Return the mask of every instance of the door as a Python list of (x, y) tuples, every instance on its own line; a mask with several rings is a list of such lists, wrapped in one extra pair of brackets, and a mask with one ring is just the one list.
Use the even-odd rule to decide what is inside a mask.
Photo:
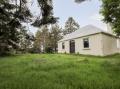
[(76, 41), (72, 40), (70, 42), (70, 53), (75, 53), (75, 42)]

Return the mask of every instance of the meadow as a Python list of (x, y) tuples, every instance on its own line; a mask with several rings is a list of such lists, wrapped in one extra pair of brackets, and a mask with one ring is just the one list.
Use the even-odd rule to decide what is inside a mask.
[(118, 54), (110, 56), (102, 57), (89, 56), (79, 55), (59, 54), (25, 54), (23, 55), (17, 55), (2, 57), (0, 57), (0, 89), (120, 89), (120, 55)]

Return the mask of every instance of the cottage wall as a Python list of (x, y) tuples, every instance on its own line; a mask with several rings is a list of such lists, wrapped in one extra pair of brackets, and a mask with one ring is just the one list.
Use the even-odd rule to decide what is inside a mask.
[(109, 55), (117, 53), (119, 53), (119, 48), (117, 42), (117, 38), (109, 35), (103, 34), (102, 33), (102, 37), (103, 51), (103, 55)]
[[(102, 39), (102, 35), (100, 34), (96, 34), (88, 36), (87, 36), (80, 38), (76, 39), (75, 42), (76, 44), (75, 45), (76, 53), (88, 55), (94, 55), (99, 56), (97, 55), (102, 56), (103, 56), (102, 47), (102, 41), (101, 43)], [(89, 40), (89, 48), (85, 49), (87, 48), (84, 48), (83, 41), (84, 38), (88, 38)]]
[[(89, 55), (104, 56), (114, 54), (116, 53), (120, 53), (120, 47), (117, 47), (117, 38), (113, 36), (102, 33), (96, 33), (98, 34), (94, 34), (87, 36), (82, 37), (74, 39), (71, 40), (75, 40), (75, 53), (80, 54)], [(70, 48), (69, 44), (70, 40), (67, 40), (67, 41), (59, 42), (58, 45), (58, 53), (70, 53)], [(85, 49), (87, 48), (84, 48), (83, 41), (84, 38), (88, 38), (89, 40), (89, 48)], [(64, 42), (65, 44), (65, 49), (62, 49), (62, 43)], [(120, 43), (120, 38), (119, 41)]]
[[(70, 53), (69, 50), (69, 41), (65, 41), (61, 42), (58, 42), (58, 53)], [(63, 43), (65, 44), (65, 48), (63, 50), (62, 46), (62, 42)]]
[[(96, 35), (92, 35), (81, 37), (82, 38), (72, 39), (75, 40), (75, 53), (83, 54), (88, 55), (98, 55), (102, 56), (103, 55), (102, 50), (102, 43), (101, 45), (102, 38), (101, 40), (102, 36), (101, 34), (94, 34)], [(65, 41), (61, 42), (58, 43), (58, 53), (70, 53), (69, 50), (70, 52), (70, 48), (69, 44), (70, 40)], [(83, 45), (83, 40), (84, 38), (88, 38), (89, 40), (89, 48), (85, 49)], [(62, 43), (64, 42), (65, 44), (65, 49), (62, 49)]]

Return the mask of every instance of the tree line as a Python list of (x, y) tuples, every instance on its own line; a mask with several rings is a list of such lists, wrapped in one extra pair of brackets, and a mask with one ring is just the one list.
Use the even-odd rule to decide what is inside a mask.
[(10, 40), (12, 41), (12, 45), (10, 45), (6, 43), (4, 43), (4, 40), (9, 40), (7, 39), (1, 39), (2, 43), (1, 41), (0, 48), (1, 46), (0, 53), (1, 55), (11, 53), (56, 53), (57, 51), (57, 44), (59, 40), (63, 38), (63, 36), (71, 33), (79, 29), (80, 26), (79, 25), (73, 18), (74, 17), (69, 17), (67, 21), (66, 20), (64, 29), (60, 27), (56, 22), (56, 24), (48, 25), (44, 25), (39, 27), (38, 30), (34, 36), (29, 30), (26, 26), (21, 26), (18, 30), (17, 28), (18, 34), (16, 34), (16, 37), (18, 37), (17, 41), (18, 42)]
[(50, 27), (47, 25), (45, 25), (40, 28), (39, 29), (36, 33), (35, 36), (35, 40), (33, 46), (34, 52), (39, 53), (56, 53), (58, 48), (57, 45), (58, 41), (63, 38), (63, 36), (71, 33), (79, 29), (80, 26), (79, 25), (73, 18), (74, 17), (69, 17), (65, 24), (64, 30), (63, 28), (62, 28), (57, 24), (51, 25)]

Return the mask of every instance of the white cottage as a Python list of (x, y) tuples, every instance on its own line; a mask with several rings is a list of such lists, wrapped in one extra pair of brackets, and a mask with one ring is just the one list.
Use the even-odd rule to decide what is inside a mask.
[(64, 36), (62, 40), (58, 41), (58, 53), (77, 53), (82, 54), (89, 55), (104, 56), (113, 54), (118, 53), (120, 53), (120, 38), (118, 38), (118, 37), (114, 35), (109, 32), (106, 32), (102, 30), (101, 29), (91, 25), (88, 25), (72, 33), (65, 36)]

